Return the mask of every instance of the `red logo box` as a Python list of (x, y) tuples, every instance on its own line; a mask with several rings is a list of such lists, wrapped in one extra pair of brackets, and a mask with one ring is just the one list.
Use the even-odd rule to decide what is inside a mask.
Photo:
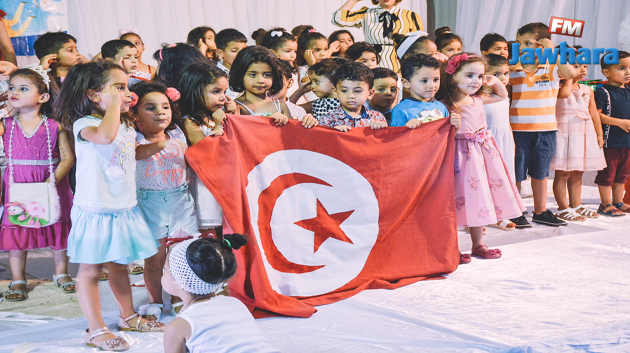
[(550, 20), (549, 29), (549, 33), (570, 36), (577, 37), (581, 37), (584, 29), (584, 21), (565, 18), (557, 17), (552, 16)]

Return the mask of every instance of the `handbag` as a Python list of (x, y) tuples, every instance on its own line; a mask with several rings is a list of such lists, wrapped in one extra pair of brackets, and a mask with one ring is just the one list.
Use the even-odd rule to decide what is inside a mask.
[(53, 168), (52, 149), (49, 125), (46, 116), (43, 117), (43, 123), (45, 126), (47, 134), (47, 140), (49, 169), (50, 175), (49, 182), (14, 183), (14, 162), (12, 153), (13, 141), (13, 137), (17, 116), (12, 121), (9, 139), (8, 155), (9, 159), (9, 181), (8, 185), (9, 195), (9, 201), (5, 206), (5, 210), (8, 214), (8, 219), (10, 223), (23, 227), (34, 228), (51, 225), (59, 221), (60, 215), (60, 203), (58, 194), (56, 188), (55, 176)]

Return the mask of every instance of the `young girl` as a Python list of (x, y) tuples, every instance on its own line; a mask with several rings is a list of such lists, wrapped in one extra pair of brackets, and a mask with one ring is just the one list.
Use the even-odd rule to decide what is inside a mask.
[(234, 61), (230, 74), (229, 80), (231, 89), (236, 92), (245, 92), (234, 101), (239, 105), (241, 115), (252, 115), (273, 117), (278, 126), (285, 125), (291, 115), (286, 103), (270, 98), (282, 90), (283, 86), (283, 77), (279, 67), (278, 59), (269, 49), (259, 46), (248, 47), (240, 51)]
[(445, 33), (436, 37), (435, 43), (437, 47), (437, 50), (444, 54), (449, 58), (458, 53), (462, 52), (463, 48), (462, 42), (461, 38), (457, 35), (449, 32), (450, 33)]
[(191, 45), (196, 47), (203, 56), (209, 59), (213, 60), (216, 55), (216, 49), (217, 49), (215, 41), (216, 33), (211, 27), (205, 26), (200, 26), (193, 29), (188, 33), (187, 38), (187, 44)]
[(140, 36), (136, 33), (132, 31), (128, 30), (121, 30), (119, 39), (125, 40), (129, 41), (135, 45), (138, 53), (138, 66), (137, 71), (133, 72), (133, 76), (143, 80), (151, 80), (156, 73), (156, 68), (143, 62), (142, 61), (142, 55), (145, 50), (144, 44)]
[(206, 238), (187, 240), (173, 246), (168, 256), (162, 279), (163, 286), (168, 293), (182, 298), (184, 303), (183, 312), (169, 323), (164, 334), (164, 351), (176, 353), (196, 353), (212, 351), (223, 352), (279, 352), (270, 346), (257, 326), (251, 314), (244, 304), (235, 298), (216, 294), (223, 290), (226, 283), (235, 273), (237, 265), (232, 249), (238, 249), (247, 243), (247, 238), (238, 234), (226, 234), (222, 240)]
[[(52, 113), (51, 102), (48, 86), (50, 79), (46, 71), (36, 64), (15, 71), (10, 76), (8, 95), (14, 116), (5, 118), (0, 126), (0, 135), (2, 135), (8, 166), (4, 175), (3, 190), (5, 209), (0, 230), (0, 250), (9, 251), (9, 260), (13, 281), (9, 283), (9, 289), (4, 295), (6, 301), (22, 301), (28, 298), (26, 291), (25, 268), (28, 250), (51, 247), (55, 264), (54, 283), (65, 293), (75, 293), (75, 285), (67, 271), (68, 261), (66, 254), (67, 241), (71, 226), (70, 213), (73, 197), (67, 175), (74, 162), (74, 158), (67, 134), (57, 121), (50, 119), (48, 115)], [(61, 213), (59, 219), (55, 224), (38, 227), (27, 227), (19, 225), (12, 216), (10, 200), (12, 196), (9, 192), (12, 183), (39, 183), (55, 181)]]
[[(472, 240), (472, 255), (488, 259), (501, 258), (501, 251), (497, 249), (489, 249), (484, 243), (483, 225), (496, 224), (498, 220), (519, 217), (525, 209), (513, 180), (509, 175), (501, 154), (487, 127), (483, 104), (505, 99), (509, 95), (504, 85), (495, 76), (484, 76), (485, 64), (482, 58), (472, 54), (462, 53), (451, 57), (443, 74), (442, 83), (438, 93), (452, 114), (457, 113), (461, 114), (461, 126), (455, 138), (455, 188), (457, 220), (458, 226), (469, 227)], [(483, 83), (492, 87), (496, 96), (481, 96)], [(470, 263), (470, 255), (461, 254), (460, 263)]]
[(428, 37), (426, 32), (422, 31), (418, 31), (405, 35), (395, 34), (393, 37), (398, 58), (402, 61), (412, 55), (417, 54), (424, 54), (435, 57), (439, 61), (443, 63), (449, 60), (447, 56), (437, 50), (436, 44)]
[(330, 55), (334, 57), (338, 56), (341, 57), (345, 57), (346, 50), (356, 42), (352, 34), (347, 30), (339, 30), (334, 32), (328, 37), (328, 41), (329, 47), (335, 42), (339, 42), (339, 50)]
[(345, 54), (346, 58), (351, 61), (355, 61), (363, 63), (371, 69), (378, 67), (381, 59), (378, 51), (375, 47), (370, 44), (366, 42), (357, 42), (348, 48)]
[(149, 258), (157, 253), (158, 245), (138, 208), (136, 194), (131, 191), (136, 189), (135, 176), (135, 133), (132, 120), (127, 115), (132, 99), (127, 86), (128, 76), (120, 66), (107, 60), (76, 65), (69, 72), (54, 107), (55, 116), (62, 119), (64, 126), (73, 132), (77, 166), (76, 190), (71, 214), (72, 226), (68, 240), (68, 255), (72, 262), (79, 263), (77, 290), (79, 302), (90, 326), (83, 339), (90, 346), (96, 346), (103, 350), (124, 350), (130, 347), (125, 340), (110, 333), (103, 320), (100, 309), (98, 282), (104, 264), (108, 267), (111, 287), (120, 311), (118, 326), (121, 330), (148, 332), (162, 331), (164, 324), (144, 319), (134, 310), (129, 279), (127, 274), (126, 265), (136, 260)]
[[(132, 89), (139, 99), (131, 111), (139, 131), (136, 137), (138, 144), (136, 151), (137, 166), (136, 171), (136, 180), (138, 205), (153, 235), (161, 243), (157, 254), (145, 260), (144, 278), (149, 298), (149, 304), (140, 307), (139, 313), (151, 318), (159, 320), (163, 310), (161, 278), (166, 254), (165, 237), (182, 230), (191, 235), (199, 234), (194, 202), (189, 192), (184, 154), (187, 148), (185, 136), (174, 120), (178, 118), (172, 103), (179, 98), (179, 92), (173, 88), (167, 88), (159, 82), (144, 82), (136, 85)], [(179, 298), (172, 298), (171, 307), (180, 302)]]
[(155, 79), (161, 82), (168, 87), (175, 87), (181, 72), (188, 64), (201, 62), (206, 63), (210, 63), (209, 59), (203, 56), (195, 47), (182, 43), (178, 43), (174, 44), (163, 44), (162, 48), (153, 54), (153, 58), (158, 62), (159, 66)]
[[(298, 39), (297, 64), (298, 68), (298, 81), (301, 85), (309, 83), (308, 74), (308, 68), (326, 58), (330, 58), (330, 55), (328, 42), (325, 36), (314, 29), (308, 29), (301, 34)], [(303, 97), (303, 101), (298, 101), (299, 104), (311, 101), (317, 99), (317, 96), (311, 92), (307, 92)]]
[[(588, 73), (588, 64), (574, 65), (578, 75), (572, 80), (566, 80), (559, 90), (556, 108), (556, 115), (558, 123), (557, 144), (556, 153), (551, 165), (555, 172), (553, 184), (553, 191), (558, 207), (558, 217), (567, 221), (584, 221), (588, 218), (598, 218), (598, 213), (581, 205), (581, 198), (582, 176), (584, 171), (597, 171), (606, 168), (606, 163), (602, 148), (604, 144), (603, 133), (599, 115), (596, 108), (593, 92), (590, 87), (577, 83), (585, 78)], [(569, 196), (569, 203), (566, 197), (567, 189)]]
[[(282, 28), (275, 28), (265, 33), (261, 40), (261, 46), (268, 48), (281, 60), (289, 62), (291, 66), (295, 66), (297, 47), (297, 39), (293, 35)], [(298, 88), (297, 84), (291, 87), (287, 93), (290, 97)], [(299, 82), (299, 77), (297, 72), (292, 74), (293, 82)]]

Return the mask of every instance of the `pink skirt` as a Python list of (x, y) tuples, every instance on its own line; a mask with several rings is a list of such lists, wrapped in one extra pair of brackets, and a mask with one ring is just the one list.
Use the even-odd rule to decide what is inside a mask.
[(551, 164), (551, 170), (574, 171), (598, 171), (606, 168), (606, 163), (603, 150), (599, 148), (597, 141), (597, 136), (592, 119), (587, 120), (580, 117), (569, 117), (557, 115), (558, 129), (556, 136), (557, 143), (556, 152)]

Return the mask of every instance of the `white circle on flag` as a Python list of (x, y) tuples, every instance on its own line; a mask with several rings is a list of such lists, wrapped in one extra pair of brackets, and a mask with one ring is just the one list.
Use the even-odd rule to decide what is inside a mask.
[[(365, 177), (346, 164), (330, 156), (306, 150), (284, 150), (270, 154), (248, 174), (246, 193), (248, 199), (251, 221), (271, 287), (277, 292), (283, 295), (305, 297), (326, 294), (343, 286), (355, 278), (362, 270), (378, 236), (379, 228), (379, 207), (377, 198), (371, 185)], [(270, 222), (272, 240), (279, 253), (291, 264), (322, 267), (312, 271), (300, 273), (280, 271), (273, 267), (268, 257), (273, 255), (262, 245), (259, 221), (259, 197), (278, 177), (295, 173), (303, 174), (319, 179), (331, 186), (315, 183), (301, 183), (286, 188), (276, 199)], [(330, 215), (353, 211), (339, 226), (352, 243), (331, 237), (324, 240), (316, 251), (314, 249), (315, 233), (296, 224), (298, 222), (318, 217), (318, 201)]]

